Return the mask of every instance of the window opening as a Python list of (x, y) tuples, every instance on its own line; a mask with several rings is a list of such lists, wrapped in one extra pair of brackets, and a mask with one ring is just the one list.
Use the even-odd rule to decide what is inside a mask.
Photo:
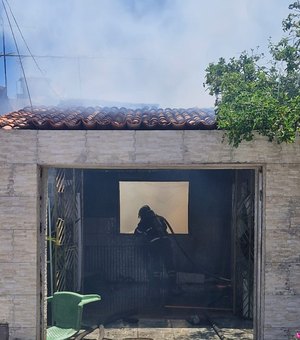
[(172, 227), (174, 233), (183, 234), (188, 234), (188, 212), (189, 182), (178, 181), (176, 182), (155, 182), (151, 181), (145, 182), (141, 181), (137, 182), (127, 181), (119, 181), (119, 188), (120, 210), (120, 233), (133, 233), (138, 221), (138, 210), (144, 205), (149, 205), (156, 213), (165, 217)]

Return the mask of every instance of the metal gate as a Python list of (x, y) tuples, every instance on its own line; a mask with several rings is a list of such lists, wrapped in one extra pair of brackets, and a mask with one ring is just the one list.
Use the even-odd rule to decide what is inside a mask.
[(233, 278), (233, 306), (236, 314), (247, 319), (253, 319), (253, 298), (254, 266), (254, 224), (255, 174), (254, 170), (237, 170), (235, 173), (235, 178), (233, 192)]
[(49, 193), (48, 208), (48, 284), (51, 294), (56, 291), (68, 290), (71, 291), (80, 291), (81, 287), (82, 267), (82, 206), (81, 202), (82, 198), (82, 170), (72, 169), (53, 169), (49, 172), (48, 191)]

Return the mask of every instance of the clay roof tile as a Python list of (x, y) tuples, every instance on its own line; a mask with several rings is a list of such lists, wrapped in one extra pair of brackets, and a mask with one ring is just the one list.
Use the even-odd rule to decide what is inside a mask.
[(18, 111), (8, 113), (0, 117), (0, 128), (5, 129), (41, 129), (68, 130), (79, 129), (83, 130), (104, 129), (185, 129), (216, 129), (216, 118), (214, 113), (195, 108), (188, 109), (154, 108), (128, 109), (124, 107), (75, 107), (64, 108), (60, 107), (42, 107), (26, 107)]

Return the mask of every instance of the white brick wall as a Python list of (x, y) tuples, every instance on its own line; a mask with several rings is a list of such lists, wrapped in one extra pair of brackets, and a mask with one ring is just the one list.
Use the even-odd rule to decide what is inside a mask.
[(261, 135), (254, 142), (243, 143), (239, 148), (235, 149), (222, 142), (222, 132), (218, 131), (40, 131), (21, 130), (8, 131), (0, 130), (0, 316), (0, 322), (8, 322), (10, 327), (10, 339), (38, 339), (39, 329), (38, 315), (40, 310), (39, 291), (39, 270), (38, 266), (39, 246), (38, 242), (39, 230), (39, 203), (38, 166), (104, 168), (119, 167), (215, 167), (263, 166), (265, 170), (264, 235), (265, 294), (263, 300), (265, 313), (263, 334), (265, 340), (282, 340), (291, 338), (296, 329), (300, 329), (300, 160), (300, 139), (293, 145), (279, 145), (267, 142)]

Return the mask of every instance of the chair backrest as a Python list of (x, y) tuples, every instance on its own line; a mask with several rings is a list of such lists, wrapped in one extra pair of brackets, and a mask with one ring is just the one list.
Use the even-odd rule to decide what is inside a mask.
[(82, 307), (78, 305), (82, 300), (82, 295), (76, 293), (70, 292), (57, 292), (53, 294), (52, 307), (52, 317), (53, 325), (63, 328), (72, 328), (78, 330), (80, 330), (82, 315)]

